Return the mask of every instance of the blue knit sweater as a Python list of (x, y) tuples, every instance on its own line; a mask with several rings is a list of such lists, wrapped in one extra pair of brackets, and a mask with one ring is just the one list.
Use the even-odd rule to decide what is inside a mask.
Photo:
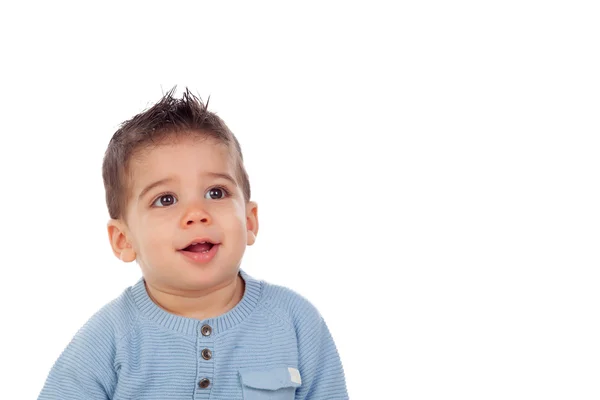
[(96, 313), (78, 332), (55, 363), (37, 400), (129, 400), (210, 399), (215, 400), (290, 399), (348, 399), (343, 368), (335, 345), (324, 319), (309, 301), (289, 289), (256, 280), (240, 269), (241, 275), (246, 284), (242, 300), (229, 312), (214, 318), (199, 320), (174, 315), (157, 306), (149, 297), (142, 279)]

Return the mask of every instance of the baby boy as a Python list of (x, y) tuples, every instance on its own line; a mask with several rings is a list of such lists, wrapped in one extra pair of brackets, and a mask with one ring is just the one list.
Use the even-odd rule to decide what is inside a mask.
[(103, 176), (109, 213), (108, 236), (113, 253), (124, 262), (138, 261), (143, 277), (95, 314), (78, 332), (52, 367), (38, 400), (129, 400), (210, 399), (215, 400), (290, 399), (348, 399), (343, 369), (335, 344), (323, 318), (309, 301), (289, 289), (253, 278), (240, 267), (245, 248), (255, 242), (258, 229), (257, 204), (251, 200), (250, 185), (239, 142), (220, 118), (208, 110), (201, 100), (186, 90), (179, 100), (172, 89), (155, 105), (122, 124), (110, 141), (103, 162)]

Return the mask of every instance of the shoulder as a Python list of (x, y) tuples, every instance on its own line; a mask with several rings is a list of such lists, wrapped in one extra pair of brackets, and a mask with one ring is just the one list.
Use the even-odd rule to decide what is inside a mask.
[(74, 340), (90, 342), (107, 345), (111, 342), (115, 343), (128, 334), (137, 319), (138, 315), (130, 293), (131, 288), (127, 288), (116, 298), (106, 304), (91, 316), (75, 335)]
[(90, 317), (74, 336), (53, 365), (40, 395), (39, 399), (109, 398), (108, 394), (112, 393), (116, 384), (115, 358), (119, 340), (126, 335), (136, 318), (135, 309), (127, 289), (120, 296), (106, 304)]
[(326, 323), (318, 309), (303, 295), (291, 289), (282, 286), (264, 283), (264, 299), (273, 314), (277, 314), (283, 319), (287, 319), (293, 330), (296, 339), (297, 351), (297, 368), (301, 378), (301, 385), (296, 392), (296, 399), (348, 399), (344, 371), (336, 345)]
[(269, 311), (295, 328), (296, 331), (304, 326), (309, 326), (321, 323), (323, 319), (321, 314), (315, 305), (303, 295), (293, 289), (283, 286), (266, 282), (263, 281), (263, 307), (269, 310)]

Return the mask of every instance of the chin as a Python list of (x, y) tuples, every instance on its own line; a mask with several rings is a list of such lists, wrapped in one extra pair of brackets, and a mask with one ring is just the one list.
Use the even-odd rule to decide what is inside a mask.
[(182, 284), (188, 286), (207, 288), (225, 283), (238, 275), (238, 269), (225, 269), (217, 267), (210, 267), (208, 265), (200, 269), (193, 271), (186, 271), (185, 276), (177, 279)]

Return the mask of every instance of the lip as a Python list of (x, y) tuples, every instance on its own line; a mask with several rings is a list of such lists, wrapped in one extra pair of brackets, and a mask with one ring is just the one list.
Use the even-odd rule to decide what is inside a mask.
[(196, 243), (207, 242), (211, 243), (214, 245), (218, 245), (221, 243), (219, 242), (207, 237), (199, 237), (201, 238), (196, 238), (187, 243), (186, 245), (179, 249), (179, 251), (183, 251), (185, 248), (189, 247), (192, 243)]
[[(221, 244), (213, 244), (212, 248), (207, 252), (203, 253), (180, 250), (179, 251), (183, 256), (195, 263), (200, 264), (205, 264), (211, 261), (215, 256)], [(197, 243), (195, 240), (189, 243)], [(207, 239), (203, 241), (208, 241)]]

